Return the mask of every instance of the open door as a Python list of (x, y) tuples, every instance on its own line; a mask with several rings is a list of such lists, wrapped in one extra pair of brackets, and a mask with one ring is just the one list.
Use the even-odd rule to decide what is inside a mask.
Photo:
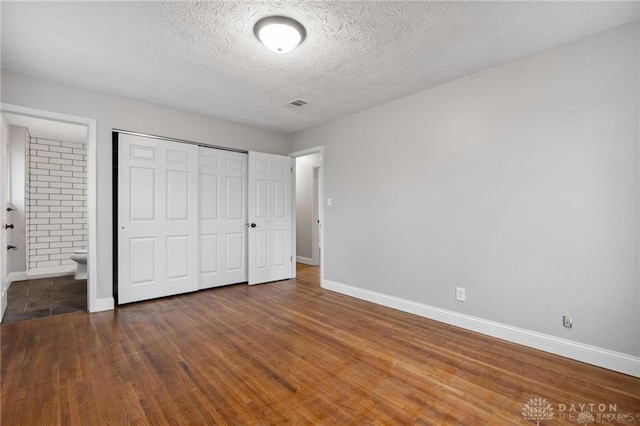
[(9, 174), (9, 156), (8, 147), (9, 141), (8, 128), (4, 120), (4, 117), (0, 116), (1, 133), (0, 140), (0, 227), (0, 257), (0, 291), (1, 295), (0, 304), (0, 322), (2, 321), (7, 305), (7, 290), (8, 268), (7, 244), (8, 242), (6, 226), (8, 218), (7, 211), (8, 204)]
[(292, 278), (292, 205), (291, 192), (292, 170), (291, 157), (263, 153), (249, 152), (248, 189), (248, 284), (255, 284)]

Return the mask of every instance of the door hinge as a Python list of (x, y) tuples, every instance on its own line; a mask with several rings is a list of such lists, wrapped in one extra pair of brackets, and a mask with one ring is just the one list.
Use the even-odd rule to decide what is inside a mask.
[(291, 255), (290, 260), (292, 263), (293, 261), (292, 256)]
[(291, 167), (291, 173), (293, 173), (293, 167)]

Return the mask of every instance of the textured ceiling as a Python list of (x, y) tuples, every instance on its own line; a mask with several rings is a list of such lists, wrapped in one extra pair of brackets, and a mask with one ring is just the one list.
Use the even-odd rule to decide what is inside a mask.
[[(298, 131), (424, 89), (638, 19), (638, 3), (629, 2), (359, 2), (268, 1), (252, 2), (2, 2), (2, 67), (42, 78), (287, 133)], [(307, 38), (302, 45), (288, 54), (278, 55), (268, 50), (255, 39), (252, 29), (257, 19), (274, 14), (283, 14), (299, 20), (307, 29)], [(285, 105), (296, 98), (310, 103), (300, 108)]]

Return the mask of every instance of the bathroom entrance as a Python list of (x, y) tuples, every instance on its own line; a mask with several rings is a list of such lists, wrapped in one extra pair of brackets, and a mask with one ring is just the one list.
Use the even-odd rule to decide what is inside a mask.
[(6, 146), (8, 175), (6, 204), (0, 207), (6, 210), (6, 222), (3, 226), (7, 241), (7, 307), (2, 323), (8, 323), (71, 312), (87, 311), (87, 127), (83, 126), (16, 114), (3, 113), (3, 142)]

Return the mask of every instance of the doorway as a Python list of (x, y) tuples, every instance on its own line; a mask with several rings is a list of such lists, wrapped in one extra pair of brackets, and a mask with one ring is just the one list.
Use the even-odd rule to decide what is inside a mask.
[[(2, 104), (3, 145), (7, 154), (0, 159), (2, 169), (14, 172), (13, 183), (8, 176), (3, 182), (2, 210), (7, 212), (3, 216), (3, 238), (11, 248), (8, 261), (1, 266), (3, 309), (6, 305), (9, 293), (18, 298), (23, 312), (13, 312), (24, 319), (34, 316), (27, 312), (40, 310), (36, 316), (46, 316), (81, 310), (96, 310), (96, 276), (88, 276), (88, 271), (95, 271), (96, 247), (95, 199), (96, 195), (96, 124), (94, 120), (6, 104)], [(84, 256), (73, 256), (85, 262), (78, 275), (76, 261), (71, 260), (72, 252), (87, 250)], [(29, 293), (40, 294), (37, 301), (29, 299)], [(17, 140), (11, 140), (11, 129), (16, 130)], [(15, 311), (21, 308), (14, 304)]]
[[(322, 280), (324, 262), (323, 231), (323, 194), (323, 147), (318, 147), (300, 151), (289, 154), (295, 161), (295, 236), (294, 243), (296, 260), (298, 264), (319, 268), (320, 272), (320, 280)], [(308, 269), (299, 267), (298, 271)]]

